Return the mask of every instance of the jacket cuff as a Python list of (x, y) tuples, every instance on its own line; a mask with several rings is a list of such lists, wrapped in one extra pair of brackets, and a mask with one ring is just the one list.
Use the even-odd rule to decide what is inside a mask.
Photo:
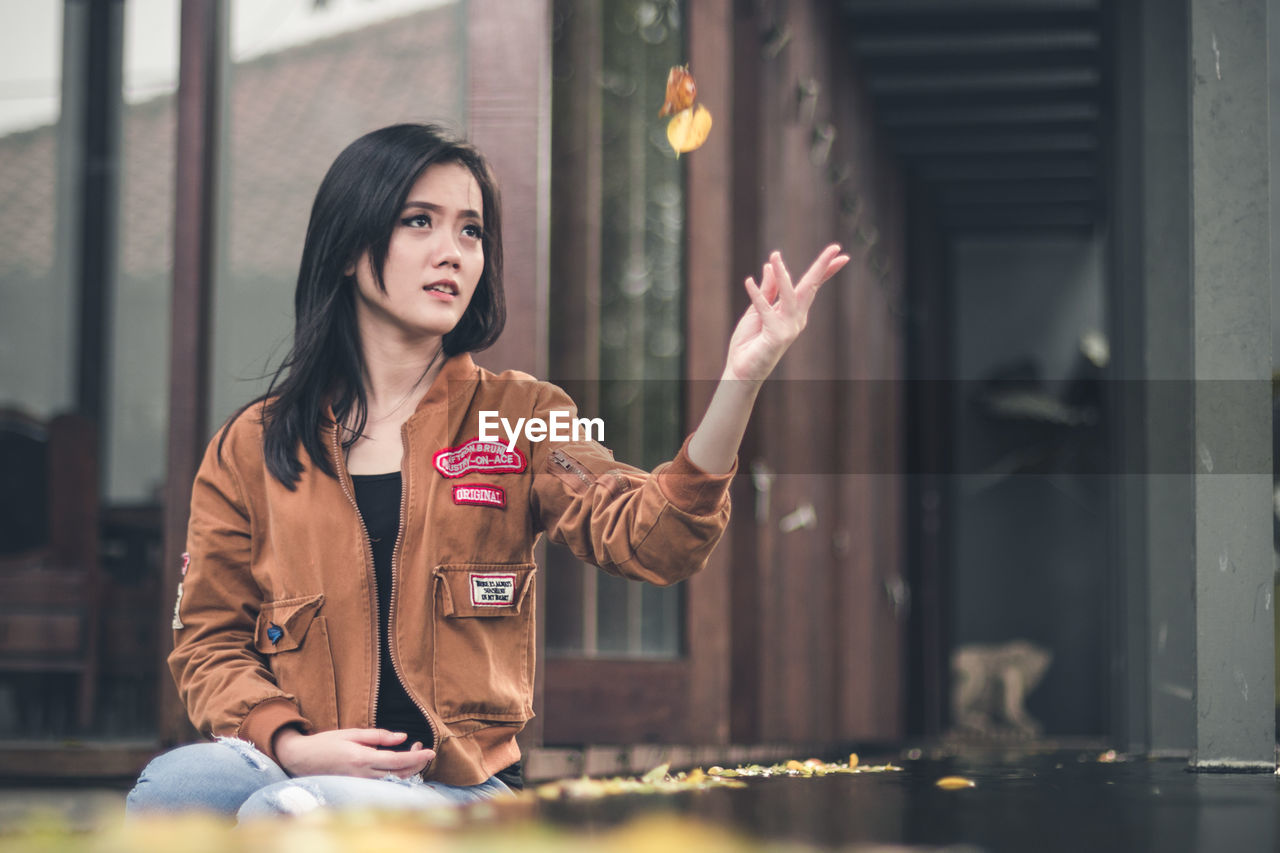
[(694, 464), (688, 457), (688, 447), (692, 434), (685, 439), (675, 458), (655, 474), (660, 489), (669, 502), (690, 515), (705, 516), (714, 514), (726, 499), (729, 486), (737, 471), (738, 463), (736, 457), (731, 468), (727, 473), (715, 475), (707, 473)]
[(272, 742), (275, 734), (285, 726), (296, 725), (303, 731), (310, 730), (310, 724), (301, 714), (295, 703), (283, 697), (275, 697), (262, 702), (252, 708), (239, 727), (237, 736), (249, 741), (260, 751), (279, 764), (278, 760), (272, 748)]

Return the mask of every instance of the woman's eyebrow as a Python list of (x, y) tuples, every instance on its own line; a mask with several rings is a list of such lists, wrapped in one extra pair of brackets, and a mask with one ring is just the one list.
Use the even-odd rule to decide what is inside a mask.
[[(442, 214), (446, 211), (442, 206), (429, 202), (412, 200), (406, 202), (404, 207), (407, 210), (412, 208), (423, 209), (436, 214)], [(465, 209), (458, 212), (459, 218), (467, 218), (482, 221), (481, 213), (471, 209)]]

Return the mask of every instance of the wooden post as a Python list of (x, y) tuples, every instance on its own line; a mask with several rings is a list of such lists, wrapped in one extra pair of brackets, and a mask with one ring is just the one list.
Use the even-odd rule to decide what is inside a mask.
[[(214, 238), (220, 68), (225, 56), (225, 4), (218, 0), (183, 0), (181, 12), (174, 240), (174, 274), (172, 295), (169, 392), (169, 429), (164, 510), (164, 542), (162, 558), (162, 589), (172, 593), (181, 579), (181, 555), (185, 550), (191, 488), (207, 439), (208, 419), (211, 297), (214, 278)], [(167, 655), (170, 648), (173, 596), (165, 594), (158, 614), (160, 666), (157, 727), (162, 745), (191, 739), (193, 733), (168, 675)]]
[[(687, 351), (685, 410), (687, 431), (695, 428), (707, 406), (722, 368), (733, 325), (732, 273), (733, 217), (731, 202), (734, 134), (713, 132), (697, 155), (686, 158), (686, 297), (685, 336)], [(706, 568), (688, 581), (686, 619), (690, 670), (688, 702), (689, 730), (698, 743), (729, 743), (730, 728), (730, 597), (731, 537), (727, 537), (713, 554)], [(687, 5), (689, 20), (689, 56), (707, 106), (724, 129), (732, 128), (733, 10), (729, 0), (701, 0)]]

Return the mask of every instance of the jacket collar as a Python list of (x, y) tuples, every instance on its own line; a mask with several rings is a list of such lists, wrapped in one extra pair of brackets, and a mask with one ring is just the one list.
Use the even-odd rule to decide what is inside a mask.
[[(445, 361), (437, 375), (410, 417), (410, 421), (418, 418), (424, 411), (428, 411), (434, 406), (459, 399), (473, 386), (479, 370), (469, 353), (461, 353), (450, 357)], [(331, 404), (326, 404), (326, 413), (330, 435), (337, 432), (338, 427)]]
[(466, 393), (476, 376), (478, 370), (470, 354), (463, 352), (450, 357), (445, 362), (415, 410), (416, 414), (435, 405), (451, 401)]

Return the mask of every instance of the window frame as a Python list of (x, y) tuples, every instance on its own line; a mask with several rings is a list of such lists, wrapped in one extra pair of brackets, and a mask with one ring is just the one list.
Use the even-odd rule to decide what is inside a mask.
[[(539, 704), (545, 715), (541, 743), (549, 745), (604, 743), (727, 743), (729, 738), (729, 572), (731, 537), (726, 535), (702, 571), (686, 582), (682, 657), (670, 659), (625, 659), (563, 655), (548, 659), (540, 646), (545, 679)], [(692, 431), (709, 401), (715, 380), (719, 377), (731, 328), (733, 298), (723, 284), (730, 266), (729, 137), (728, 131), (712, 135), (697, 157), (681, 158), (685, 181), (685, 274), (683, 330), (685, 337), (683, 431)], [(557, 306), (570, 306), (563, 322), (577, 321), (586, 334), (551, 335), (550, 361), (554, 365), (577, 365), (580, 374), (568, 378), (594, 379), (599, 376), (599, 322), (585, 307), (598, 304), (599, 280), (564, 266), (585, 263), (598, 270), (601, 237), (597, 214), (600, 206), (600, 103), (590, 84), (572, 91), (573, 103), (555, 113), (571, 127), (556, 129), (584, 142), (578, 153), (558, 160), (551, 208), (556, 226), (551, 258), (551, 278), (557, 285)], [(725, 93), (723, 102), (710, 107), (726, 126), (729, 117), (731, 6), (726, 0), (685, 4), (688, 56), (697, 63), (699, 85), (707, 92)], [(562, 34), (585, 68), (598, 70), (598, 9), (574, 31)], [(594, 611), (589, 579), (580, 596), (584, 613)], [(580, 0), (560, 0), (577, 11), (592, 11), (598, 5)]]

